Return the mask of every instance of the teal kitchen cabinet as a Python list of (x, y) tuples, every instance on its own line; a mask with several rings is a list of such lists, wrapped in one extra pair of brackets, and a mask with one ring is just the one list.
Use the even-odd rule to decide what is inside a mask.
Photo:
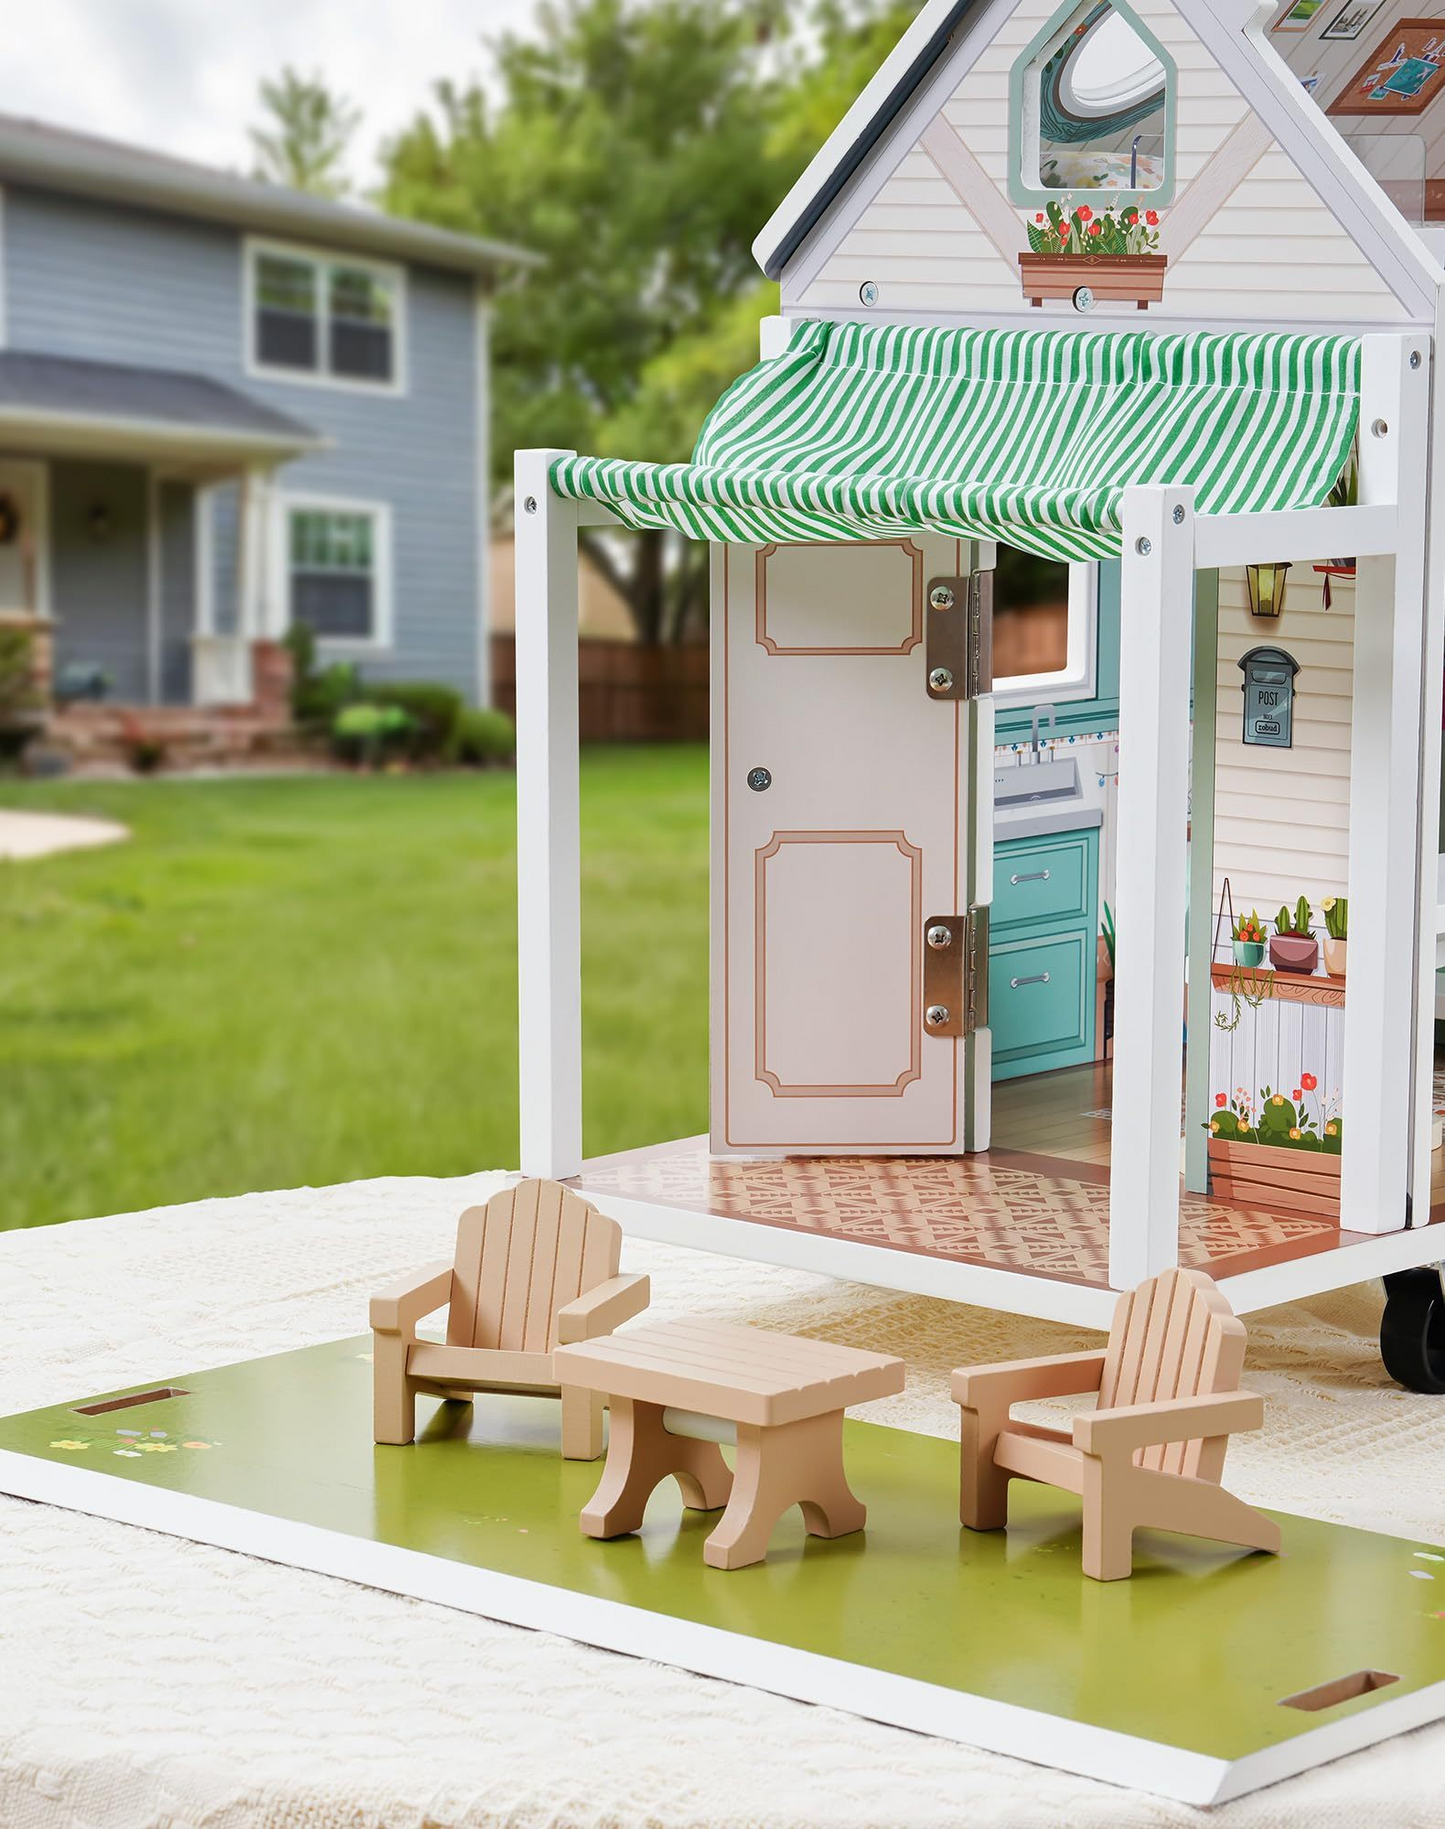
[(994, 1081), (1004, 1080), (1090, 1061), (1095, 1051), (1096, 957), (1099, 833), (1095, 828), (997, 842), (995, 847), (993, 897), (990, 919), (989, 1006)]

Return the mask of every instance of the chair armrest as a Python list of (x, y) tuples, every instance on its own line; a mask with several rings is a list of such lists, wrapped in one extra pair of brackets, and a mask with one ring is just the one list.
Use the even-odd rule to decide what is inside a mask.
[(1265, 1400), (1260, 1393), (1243, 1392), (1175, 1398), (1155, 1403), (1116, 1407), (1074, 1418), (1072, 1443), (1086, 1454), (1131, 1453), (1140, 1448), (1196, 1439), (1206, 1439), (1263, 1426)]
[(370, 1325), (374, 1332), (399, 1333), (414, 1328), (418, 1322), (450, 1299), (453, 1267), (450, 1261), (433, 1265), (373, 1297), (370, 1303)]
[(647, 1307), (650, 1297), (650, 1278), (645, 1274), (629, 1274), (615, 1276), (560, 1307), (556, 1313), (558, 1345), (573, 1344), (608, 1334), (622, 1322), (634, 1316)]
[(977, 1368), (963, 1368), (953, 1371), (951, 1383), (952, 1401), (968, 1409), (987, 1403), (1006, 1405), (1027, 1400), (1085, 1393), (1100, 1387), (1106, 1354), (1102, 1348), (1094, 1351), (1003, 1363)]

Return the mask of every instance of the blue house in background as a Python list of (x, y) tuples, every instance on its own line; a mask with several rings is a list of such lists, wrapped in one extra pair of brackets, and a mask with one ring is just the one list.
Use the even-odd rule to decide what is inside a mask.
[(444, 680), (473, 700), (487, 701), (487, 553), (488, 299), (499, 279), (530, 257), (517, 250), (37, 123), (0, 117), (0, 618), (37, 631), (58, 684), (103, 679), (108, 698), (133, 705), (237, 705), (251, 700), (254, 647), (302, 621), (314, 628), (322, 659), (354, 659), (370, 679)]

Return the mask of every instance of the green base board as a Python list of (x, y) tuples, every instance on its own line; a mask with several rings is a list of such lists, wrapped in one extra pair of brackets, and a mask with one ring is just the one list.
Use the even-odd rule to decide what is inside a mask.
[[(94, 1414), (94, 1405), (152, 1386), (0, 1419), (0, 1489), (443, 1602), (1195, 1802), (1214, 1802), (1445, 1714), (1445, 1559), (1430, 1546), (1284, 1514), (1284, 1553), (1276, 1559), (1141, 1531), (1133, 1579), (1104, 1585), (1082, 1577), (1077, 1500), (1051, 1489), (1015, 1482), (1008, 1534), (963, 1532), (957, 1524), (957, 1449), (949, 1441), (852, 1421), (845, 1432), (850, 1481), (870, 1510), (867, 1531), (831, 1542), (806, 1537), (796, 1511), (780, 1524), (766, 1563), (731, 1573), (707, 1568), (700, 1549), (717, 1515), (685, 1512), (672, 1480), (654, 1495), (642, 1533), (603, 1544), (581, 1536), (576, 1521), (601, 1468), (559, 1459), (557, 1403), (522, 1397), (482, 1397), (472, 1406), (420, 1401), (421, 1434), (413, 1448), (374, 1447), (370, 1427), (370, 1338), (362, 1337), (171, 1380), (172, 1394)], [(1281, 1704), (1285, 1698), (1365, 1669), (1399, 1680), (1314, 1714)]]

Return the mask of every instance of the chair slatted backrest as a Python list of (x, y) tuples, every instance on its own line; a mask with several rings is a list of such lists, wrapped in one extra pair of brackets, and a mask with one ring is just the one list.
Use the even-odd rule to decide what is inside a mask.
[(550, 1352), (557, 1344), (556, 1310), (619, 1272), (621, 1228), (574, 1192), (552, 1181), (527, 1180), (464, 1212), (459, 1220), (447, 1344), (516, 1352)]
[[(1227, 1394), (1239, 1390), (1247, 1333), (1210, 1277), (1199, 1271), (1171, 1268), (1120, 1297), (1111, 1327), (1098, 1404), (1100, 1409), (1163, 1401), (1178, 1397)], [(1147, 1447), (1133, 1457), (1143, 1467), (1218, 1482), (1222, 1476), (1226, 1437)]]

